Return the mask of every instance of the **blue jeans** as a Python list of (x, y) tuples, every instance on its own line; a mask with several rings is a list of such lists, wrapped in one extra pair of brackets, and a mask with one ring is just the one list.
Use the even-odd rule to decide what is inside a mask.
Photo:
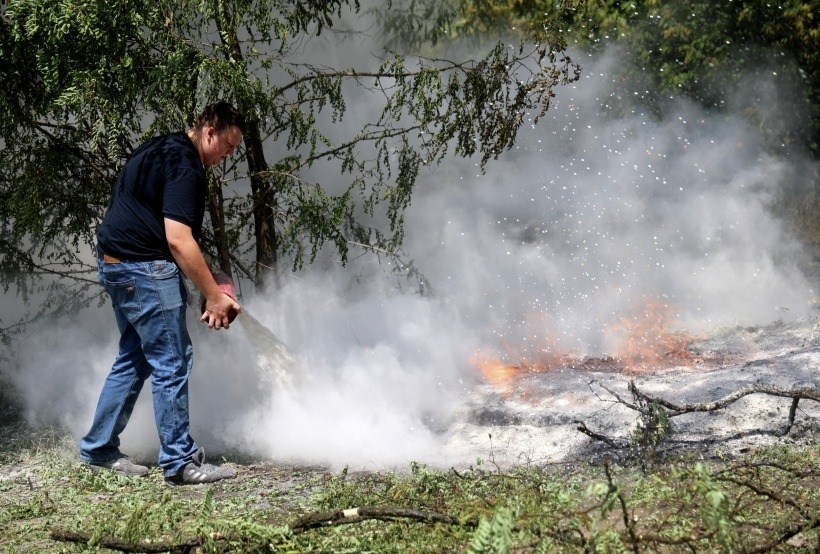
[(119, 436), (126, 426), (145, 381), (151, 376), (154, 412), (160, 443), (158, 462), (167, 477), (179, 473), (199, 448), (190, 435), (188, 383), (193, 361), (193, 349), (186, 323), (186, 308), (187, 292), (177, 265), (167, 261), (125, 261), (113, 264), (99, 260), (99, 281), (111, 298), (120, 334), (119, 352), (102, 388), (91, 429), (80, 441), (80, 460), (93, 463), (105, 463), (121, 457)]

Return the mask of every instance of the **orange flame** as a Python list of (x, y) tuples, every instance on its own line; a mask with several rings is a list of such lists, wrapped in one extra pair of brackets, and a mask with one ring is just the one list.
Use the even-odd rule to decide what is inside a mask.
[(472, 356), (470, 362), (481, 371), (486, 381), (491, 385), (509, 390), (522, 372), (543, 372), (562, 367), (586, 368), (601, 371), (617, 371), (631, 373), (682, 365), (690, 365), (698, 361), (697, 356), (688, 351), (687, 347), (697, 339), (693, 335), (672, 329), (679, 321), (671, 306), (658, 301), (651, 301), (627, 317), (607, 328), (607, 335), (611, 340), (615, 354), (598, 358), (579, 359), (577, 355), (562, 353), (552, 344), (533, 355), (517, 354), (510, 348), (506, 358), (517, 360), (512, 363), (506, 362), (500, 357), (484, 352), (478, 352)]
[(609, 330), (612, 335), (619, 339), (620, 347), (614, 357), (622, 364), (625, 372), (636, 372), (674, 365), (688, 365), (695, 357), (686, 349), (696, 338), (685, 332), (671, 330), (679, 321), (673, 310), (669, 305), (658, 302), (649, 302), (645, 307), (631, 316), (622, 319), (620, 323), (612, 325)]
[(509, 384), (512, 380), (515, 374), (520, 371), (520, 366), (506, 364), (499, 359), (491, 357), (490, 355), (483, 353), (476, 353), (471, 358), (470, 362), (479, 369), (488, 383), (494, 386), (501, 386)]

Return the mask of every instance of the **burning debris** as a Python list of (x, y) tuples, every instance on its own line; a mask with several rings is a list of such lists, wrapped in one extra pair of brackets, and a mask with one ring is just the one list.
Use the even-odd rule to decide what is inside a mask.
[(820, 432), (820, 391), (817, 374), (820, 363), (820, 323), (813, 319), (787, 324), (780, 321), (766, 327), (739, 327), (716, 331), (707, 337), (699, 338), (684, 334), (669, 340), (659, 340), (651, 364), (629, 365), (621, 356), (557, 356), (542, 362), (505, 363), (493, 358), (475, 356), (473, 361), (483, 374), (486, 384), (453, 428), (464, 434), (473, 433), (474, 441), (484, 439), (496, 462), (521, 463), (522, 456), (531, 461), (555, 462), (600, 451), (600, 447), (632, 453), (638, 436), (642, 437), (643, 448), (671, 452), (685, 449), (729, 455), (779, 441), (813, 440)]
[(635, 375), (652, 374), (673, 369), (690, 369), (713, 370), (738, 362), (753, 349), (751, 344), (741, 344), (736, 340), (726, 340), (721, 344), (713, 340), (673, 328), (677, 321), (668, 305), (650, 302), (645, 308), (609, 327), (608, 334), (612, 343), (618, 345), (615, 353), (596, 356), (573, 353), (559, 353), (554, 345), (547, 346), (533, 356), (522, 355), (515, 362), (508, 362), (484, 352), (475, 353), (471, 361), (481, 372), (486, 382), (502, 391), (513, 388), (511, 384), (534, 373), (547, 373), (559, 370), (578, 370), (584, 372)]

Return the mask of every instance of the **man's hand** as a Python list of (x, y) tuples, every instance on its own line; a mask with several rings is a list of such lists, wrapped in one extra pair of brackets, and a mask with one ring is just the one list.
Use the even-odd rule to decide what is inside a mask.
[(222, 328), (228, 329), (232, 320), (235, 319), (236, 315), (241, 312), (241, 306), (229, 296), (220, 291), (216, 299), (213, 300), (206, 297), (206, 301), (205, 310), (199, 320), (207, 323), (209, 327), (218, 330)]

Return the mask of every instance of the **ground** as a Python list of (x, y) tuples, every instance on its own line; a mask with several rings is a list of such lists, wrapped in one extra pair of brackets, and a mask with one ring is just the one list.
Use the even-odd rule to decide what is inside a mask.
[[(691, 338), (681, 347), (651, 365), (625, 370), (614, 358), (582, 358), (549, 368), (512, 367), (506, 376), (486, 386), (443, 430), (453, 463), (469, 461), (473, 456), (491, 457), (501, 465), (521, 463), (559, 463), (588, 459), (590, 454), (609, 447), (578, 431), (579, 421), (597, 433), (626, 441), (634, 429), (639, 414), (618, 401), (634, 402), (628, 388), (631, 381), (644, 393), (678, 404), (712, 402), (750, 385), (768, 385), (785, 389), (820, 388), (820, 323), (815, 318), (786, 323), (779, 321), (766, 326), (724, 328), (704, 338)], [(670, 418), (674, 432), (658, 451), (662, 452), (694, 451), (704, 456), (733, 456), (759, 446), (779, 443), (814, 444), (820, 434), (820, 402), (801, 400), (789, 435), (781, 436), (787, 426), (791, 399), (763, 394), (751, 394), (717, 411), (685, 414)]]
[[(618, 360), (609, 357), (569, 359), (555, 368), (510, 366), (503, 379), (486, 382), (451, 418), (436, 427), (443, 451), (435, 465), (455, 470), (438, 478), (444, 484), (451, 477), (459, 484), (478, 459), (493, 472), (519, 467), (553, 468), (567, 481), (573, 479), (585, 463), (606, 458), (625, 461), (638, 454), (631, 444), (639, 414), (626, 405), (637, 403), (628, 388), (631, 382), (646, 394), (678, 404), (712, 402), (750, 385), (776, 386), (783, 390), (816, 390), (820, 355), (820, 325), (814, 319), (756, 327), (726, 328), (705, 338), (688, 340), (681, 351), (671, 352), (666, 363), (657, 362), (650, 368), (624, 368)], [(0, 550), (10, 546), (13, 552), (53, 551), (54, 543), (47, 534), (71, 517), (78, 498), (94, 517), (129, 499), (134, 506), (154, 502), (168, 490), (157, 467), (141, 485), (84, 481), (74, 440), (60, 429), (34, 429), (23, 423), (11, 404), (4, 404), (0, 426), (0, 535), (12, 533), (0, 541)], [(396, 496), (384, 497), (382, 491), (409, 491), (379, 472), (358, 472), (312, 464), (250, 459), (238, 453), (225, 453), (226, 460), (238, 469), (238, 478), (214, 486), (172, 487), (174, 501), (189, 500), (196, 515), (207, 502), (207, 491), (214, 490), (214, 499), (250, 516), (254, 524), (283, 526), (304, 515), (327, 509), (326, 505), (349, 508), (375, 490), (377, 504), (396, 503)], [(652, 450), (653, 462), (666, 457), (692, 461), (737, 459), (766, 445), (787, 444), (798, 446), (814, 461), (820, 428), (820, 402), (801, 399), (792, 425), (787, 434), (791, 398), (753, 393), (721, 409), (671, 417), (673, 432)], [(814, 535), (808, 532), (788, 539), (791, 546), (800, 539), (810, 548)], [(469, 534), (448, 539), (462, 545), (470, 538)], [(20, 547), (10, 536), (32, 537)], [(420, 477), (413, 485), (429, 492)], [(449, 505), (440, 511), (467, 509)], [(582, 424), (590, 433), (578, 431)]]
[[(567, 359), (562, 365), (550, 368), (508, 367), (503, 379), (496, 377), (474, 390), (469, 400), (447, 420), (437, 422), (435, 430), (441, 441), (441, 457), (428, 462), (435, 467), (469, 467), (479, 458), (507, 468), (521, 463), (540, 464), (570, 463), (574, 460), (588, 460), (591, 453), (609, 449), (606, 444), (578, 431), (580, 421), (590, 430), (619, 441), (627, 441), (634, 430), (639, 414), (617, 400), (633, 401), (628, 387), (632, 381), (643, 393), (678, 404), (711, 402), (753, 384), (777, 386), (785, 389), (820, 388), (820, 319), (812, 318), (786, 323), (779, 321), (766, 326), (725, 328), (701, 339), (691, 338), (676, 351), (647, 367), (624, 368), (617, 360), (608, 357)], [(733, 456), (759, 446), (781, 443), (812, 445), (820, 434), (820, 403), (809, 400), (800, 401), (793, 426), (785, 436), (791, 399), (763, 394), (751, 394), (717, 411), (685, 414), (671, 418), (674, 433), (661, 445), (660, 452), (696, 451), (704, 456)], [(39, 441), (37, 432), (19, 421), (19, 416), (7, 403), (0, 417), (0, 444), (10, 445)], [(23, 461), (0, 466), (0, 480), (25, 469)], [(264, 463), (277, 468), (275, 460)]]

